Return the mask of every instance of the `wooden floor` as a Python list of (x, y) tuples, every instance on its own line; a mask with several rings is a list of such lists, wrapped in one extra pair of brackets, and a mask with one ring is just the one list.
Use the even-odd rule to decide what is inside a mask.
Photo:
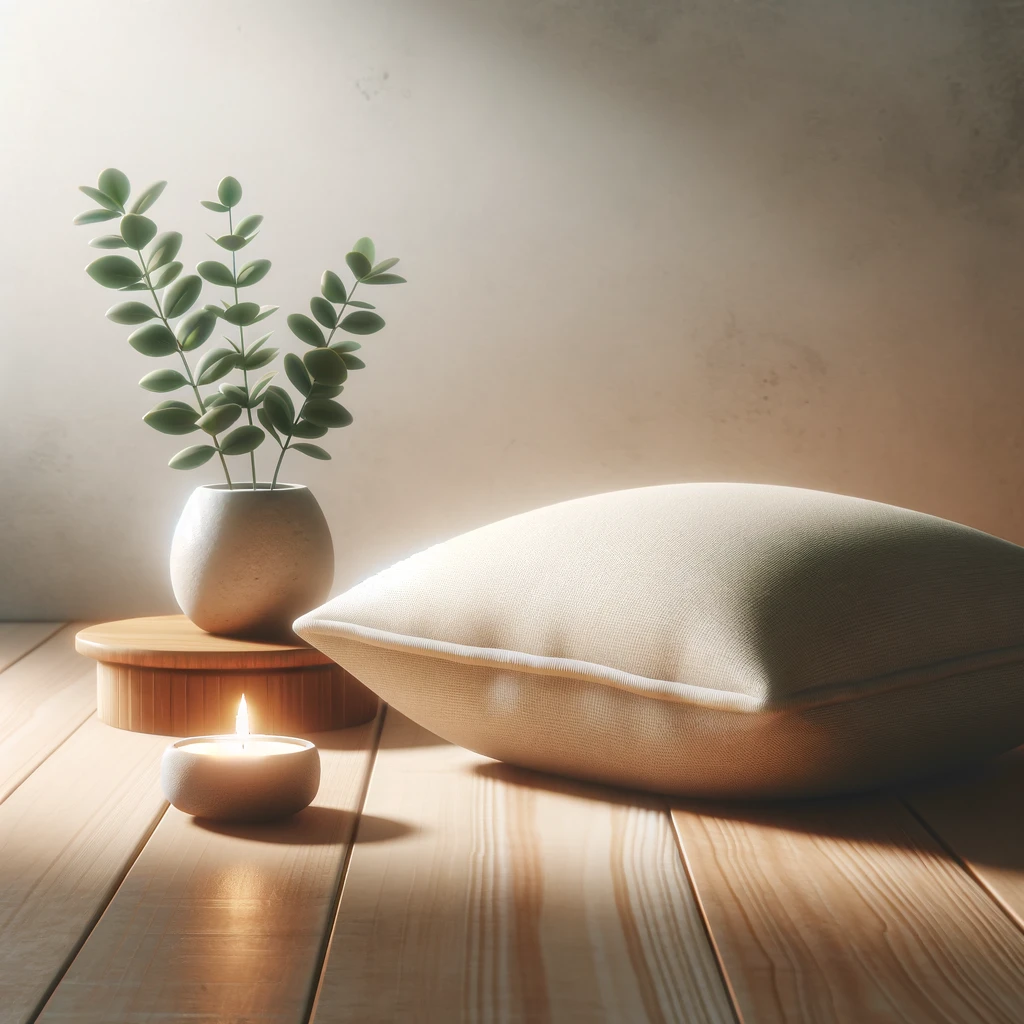
[(94, 664), (73, 652), (74, 625), (0, 624), (0, 1024), (79, 1022), (98, 1024), (253, 1022), (281, 1024), (516, 1022), (780, 1022), (862, 1024), (878, 1022), (1024, 1023), (1024, 753), (1014, 753), (971, 775), (916, 790), (851, 799), (768, 806), (675, 802), (578, 784), (510, 768), (441, 741), (391, 710), (360, 728), (315, 737), (323, 752), (323, 782), (315, 805), (287, 823), (249, 827), (204, 825), (165, 805), (157, 775), (166, 739), (111, 729), (96, 720)]

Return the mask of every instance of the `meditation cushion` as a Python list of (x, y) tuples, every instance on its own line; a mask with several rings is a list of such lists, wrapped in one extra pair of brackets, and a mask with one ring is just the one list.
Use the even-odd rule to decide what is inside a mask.
[(963, 525), (872, 501), (788, 487), (733, 484), (682, 484), (605, 493), (546, 507), (469, 532), (400, 562), (297, 620), (295, 630), (402, 712), (449, 741), (513, 764), (622, 786), (699, 797), (777, 797), (854, 791), (921, 777), (1024, 743), (1024, 549)]

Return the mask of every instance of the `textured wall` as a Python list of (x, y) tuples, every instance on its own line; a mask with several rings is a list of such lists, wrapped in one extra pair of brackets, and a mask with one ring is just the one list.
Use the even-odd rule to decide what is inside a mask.
[(368, 366), (345, 393), (357, 424), (332, 438), (333, 463), (295, 459), (285, 475), (312, 485), (328, 512), (339, 552), (336, 590), (430, 542), (504, 515), (575, 495), (648, 483), (699, 479), (772, 481), (857, 494), (933, 512), (1024, 542), (1019, 453), (1024, 435), (1024, 254), (1021, 143), (1024, 136), (1024, 7), (1006, 1), (668, 0), (380, 0), (370, 3), (8, 0), (0, 5), (0, 108), (4, 236), (0, 349), (0, 617), (100, 617), (171, 609), (165, 562), (174, 521), (191, 488), (217, 472), (175, 473), (163, 465), (179, 445), (138, 422), (151, 398), (134, 384), (155, 363), (134, 353), (102, 314), (112, 296), (84, 277), (89, 230), (69, 223), (84, 204), (73, 188), (113, 163), (141, 184), (162, 176), (172, 183), (153, 213), (186, 233), (185, 262), (213, 258), (209, 215), (196, 204), (226, 172), (243, 180), (247, 209), (268, 217), (253, 253), (276, 262), (257, 296), (287, 312), (302, 309), (325, 266), (340, 266), (350, 241), (371, 232), (384, 252), (401, 254), (410, 284), (380, 295), (390, 327), (366, 345)]

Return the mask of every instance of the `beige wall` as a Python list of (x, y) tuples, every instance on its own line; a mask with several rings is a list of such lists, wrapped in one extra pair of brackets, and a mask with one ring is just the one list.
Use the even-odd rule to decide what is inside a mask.
[(403, 261), (410, 284), (380, 295), (389, 328), (366, 345), (368, 366), (345, 393), (357, 424), (330, 439), (333, 463), (294, 459), (285, 475), (312, 485), (328, 513), (338, 549), (337, 589), (441, 537), (538, 505), (605, 489), (677, 480), (757, 480), (824, 488), (920, 508), (1024, 542), (1020, 458), (1024, 427), (1024, 214), (1020, 149), (1024, 134), (1024, 10), (1011, 2), (838, 0), (644, 2), (640, 0), (376, 0), (372, 3), (10, 0), (0, 5), (3, 259), (0, 349), (0, 617), (104, 617), (172, 608), (165, 564), (173, 523), (192, 486), (216, 478), (214, 467), (184, 475), (164, 468), (177, 443), (138, 421), (152, 400), (135, 382), (152, 367), (102, 315), (112, 296), (84, 277), (89, 230), (69, 223), (84, 204), (74, 187), (113, 163), (141, 184), (162, 176), (172, 183), (154, 212), (162, 226), (184, 230), (186, 262), (213, 258), (209, 215), (196, 204), (226, 172), (243, 180), (248, 210), (268, 217), (253, 252), (276, 263), (257, 296), (287, 312), (303, 309), (325, 265), (341, 268), (349, 242), (366, 232)]

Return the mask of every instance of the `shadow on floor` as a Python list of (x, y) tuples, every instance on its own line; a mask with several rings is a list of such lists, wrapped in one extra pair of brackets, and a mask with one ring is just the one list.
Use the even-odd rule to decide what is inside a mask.
[(356, 825), (355, 843), (377, 843), (402, 838), (419, 831), (416, 827), (401, 821), (370, 815), (360, 817), (351, 811), (335, 808), (312, 806), (283, 821), (262, 823), (240, 823), (218, 822), (195, 818), (195, 825), (209, 832), (267, 843), (294, 845), (330, 845), (347, 841)]
[(932, 853), (944, 846), (972, 862), (1024, 873), (1024, 816), (1014, 812), (1024, 801), (1024, 747), (975, 767), (895, 789), (826, 798), (767, 801), (694, 799), (657, 795), (568, 779), (499, 762), (479, 764), (470, 769), (474, 775), (509, 785), (618, 805), (627, 805), (659, 810), (674, 809), (725, 822)]

